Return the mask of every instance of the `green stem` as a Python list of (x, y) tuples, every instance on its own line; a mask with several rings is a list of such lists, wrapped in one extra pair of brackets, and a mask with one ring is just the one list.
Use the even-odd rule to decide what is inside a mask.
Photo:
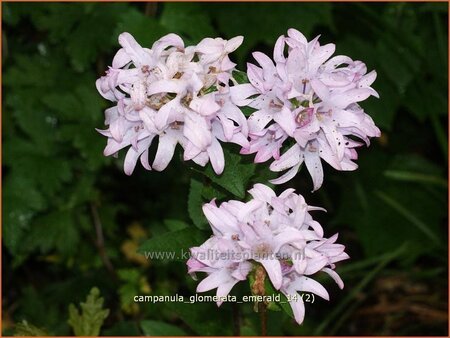
[(424, 233), (428, 238), (436, 244), (439, 245), (441, 244), (439, 237), (432, 231), (430, 229), (426, 223), (425, 223), (412, 213), (396, 200), (383, 192), (378, 190), (374, 192), (379, 198), (394, 209), (414, 225), (418, 229)]

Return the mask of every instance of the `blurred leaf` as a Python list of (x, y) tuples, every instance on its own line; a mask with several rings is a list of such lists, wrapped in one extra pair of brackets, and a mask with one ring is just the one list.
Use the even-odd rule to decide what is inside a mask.
[[(62, 40), (67, 41), (64, 46), (68, 57), (75, 71), (80, 72), (84, 70), (97, 59), (99, 52), (108, 50), (112, 46), (111, 31), (113, 31), (120, 17), (126, 8), (124, 4), (113, 4), (106, 6), (100, 4), (86, 3), (81, 5), (75, 4), (61, 4), (56, 3), (46, 6), (42, 4), (38, 7), (38, 10), (33, 13), (32, 18), (40, 31), (49, 31), (49, 41), (52, 43), (58, 43)], [(96, 27), (95, 34), (92, 34), (92, 27)]]
[(428, 225), (420, 219), (410, 210), (390, 196), (381, 191), (376, 190), (375, 193), (378, 197), (404, 217), (413, 225), (426, 235), (431, 241), (437, 244), (441, 244), (441, 240), (433, 231), (429, 229)]
[(399, 154), (394, 157), (388, 168), (384, 171), (384, 175), (389, 178), (395, 180), (427, 184), (427, 183), (439, 186), (445, 188), (447, 187), (447, 182), (443, 175), (443, 169), (418, 155), (412, 154), (405, 155)]
[(169, 231), (175, 231), (184, 229), (189, 227), (189, 225), (183, 221), (172, 219), (167, 219), (163, 221), (165, 225)]
[(402, 255), (406, 252), (406, 244), (398, 248), (387, 256), (359, 282), (341, 302), (336, 306), (333, 309), (326, 319), (321, 322), (319, 326), (315, 328), (314, 335), (321, 335), (330, 324), (338, 318), (346, 309), (350, 305), (352, 301), (356, 299), (358, 294), (362, 292), (380, 271), (388, 264)]
[(103, 310), (103, 298), (99, 297), (101, 292), (95, 287), (91, 289), (85, 303), (80, 303), (81, 309), (81, 315), (77, 308), (71, 303), (69, 307), (69, 318), (68, 322), (73, 329), (76, 336), (98, 336), (102, 325), (103, 325), (104, 319), (109, 315), (109, 309)]
[(200, 229), (205, 229), (208, 227), (208, 223), (203, 213), (202, 208), (204, 201), (202, 197), (203, 184), (199, 182), (196, 178), (191, 178), (190, 185), (188, 200), (188, 209), (189, 215), (192, 220), (196, 226)]
[(160, 20), (161, 25), (173, 33), (183, 36), (188, 44), (195, 44), (204, 38), (208, 37), (215, 38), (216, 33), (212, 25), (210, 17), (204, 10), (204, 6), (199, 3), (164, 3), (163, 11)]
[(188, 257), (189, 248), (200, 245), (205, 239), (205, 233), (193, 227), (191, 227), (180, 230), (168, 232), (159, 236), (156, 236), (144, 242), (139, 248), (138, 252), (146, 255), (148, 259), (157, 259), (179, 261), (186, 261)]
[[(224, 325), (225, 322), (231, 322), (232, 319), (230, 311), (223, 306), (218, 309), (215, 303), (204, 303), (198, 302), (196, 303), (168, 303), (167, 306), (173, 313), (178, 315), (194, 332), (200, 335), (211, 336), (215, 335), (220, 336), (231, 335), (231, 325)], [(208, 321), (204, 319), (208, 317)]]
[[(229, 38), (240, 35), (244, 35), (245, 39), (243, 45), (235, 52), (238, 56), (241, 63), (249, 51), (253, 49), (259, 43), (264, 43), (272, 47), (276, 40), (280, 35), (285, 34), (288, 28), (295, 28), (303, 32), (308, 38), (313, 39), (310, 35), (315, 27), (321, 25), (325, 25), (329, 27), (333, 27), (331, 11), (331, 4), (323, 3), (319, 6), (309, 3), (261, 3), (256, 6), (250, 3), (236, 3), (231, 6), (227, 4), (212, 4), (208, 9), (213, 13), (221, 13), (217, 16), (218, 28)], [(245, 15), (245, 20), (239, 19), (242, 15)]]
[(139, 287), (140, 275), (139, 270), (130, 268), (128, 269), (121, 269), (117, 271), (120, 280), (124, 282), (118, 289), (118, 293), (120, 298), (121, 308), (126, 314), (133, 315), (137, 313), (139, 309), (138, 304), (134, 303), (134, 298), (140, 291)]
[(127, 32), (133, 35), (137, 42), (141, 45), (151, 47), (153, 43), (164, 35), (170, 33), (170, 30), (163, 26), (154, 18), (147, 16), (140, 11), (134, 8), (129, 8), (126, 12), (122, 13), (117, 23), (116, 29), (113, 33), (114, 38), (117, 42), (117, 37), (123, 32)]
[(184, 336), (187, 334), (183, 330), (176, 326), (161, 321), (147, 320), (143, 320), (140, 324), (142, 330), (145, 336)]
[(444, 2), (432, 2), (428, 3), (423, 3), (421, 7), (420, 6), (420, 11), (425, 12), (439, 12), (445, 14), (449, 13), (448, 12), (448, 4)]
[(131, 321), (120, 321), (116, 323), (112, 326), (113, 327), (103, 330), (104, 337), (105, 336), (141, 336), (141, 333), (138, 326), (135, 322)]
[[(20, 322), (24, 317), (30, 323), (40, 328), (45, 328), (48, 333), (66, 335), (68, 335), (69, 331), (61, 331), (61, 326), (68, 326), (65, 322), (67, 317), (65, 312), (62, 319), (61, 316), (61, 312), (58, 306), (49, 307), (49, 294), (46, 289), (46, 286), (42, 286), (37, 291), (35, 287), (28, 285), (21, 290), (23, 296), (18, 299), (19, 300)], [(52, 304), (57, 305), (53, 300)], [(64, 299), (60, 300), (64, 303)], [(64, 308), (68, 305), (64, 304)]]
[[(395, 85), (397, 90), (400, 94), (404, 94), (408, 85), (412, 82), (416, 73), (420, 70), (420, 61), (417, 56), (413, 57), (403, 47), (393, 48), (385, 43), (380, 39), (376, 47), (376, 54), (380, 56), (379, 63), (387, 78)], [(405, 58), (409, 58), (409, 62), (406, 62)]]
[(74, 253), (79, 242), (79, 230), (76, 225), (73, 215), (68, 211), (54, 211), (35, 219), (25, 241), (26, 246), (29, 251), (39, 249), (41, 253), (46, 253), (56, 248), (61, 253), (65, 254), (66, 256)]
[(411, 182), (416, 183), (426, 183), (433, 184), (439, 186), (443, 188), (447, 188), (448, 184), (446, 180), (440, 177), (429, 175), (413, 172), (407, 171), (387, 170), (383, 173), (387, 177), (395, 180)]
[[(100, 52), (107, 51), (112, 46), (111, 39), (111, 33), (116, 26), (118, 20), (122, 17), (125, 8), (124, 4), (117, 3), (106, 6), (102, 4), (92, 4), (86, 4), (83, 16), (83, 20), (78, 21), (71, 33), (71, 37), (68, 41), (66, 48), (68, 54), (75, 70), (79, 72), (84, 71), (87, 67), (95, 62)], [(92, 34), (92, 27), (96, 27), (95, 34)], [(97, 6), (101, 6), (101, 10), (97, 10)]]
[(28, 227), (30, 222), (36, 213), (46, 207), (46, 202), (44, 197), (34, 185), (33, 181), (26, 177), (19, 176), (14, 174), (7, 177), (4, 182), (3, 189), (4, 212), (3, 215), (3, 242), (12, 254), (17, 254), (19, 249), (23, 250), (24, 248), (20, 246), (24, 232)]
[(14, 332), (14, 336), (48, 336), (49, 334), (44, 330), (40, 329), (33, 325), (28, 323), (25, 319), (21, 322), (16, 324)]
[[(350, 180), (341, 182), (346, 187), (343, 191), (341, 207), (335, 221), (339, 223), (349, 224), (355, 228), (360, 242), (366, 254), (372, 257), (393, 250), (404, 242), (410, 242), (408, 261), (413, 262), (419, 254), (438, 248), (442, 241), (442, 226), (446, 214), (445, 210), (446, 206), (445, 191), (435, 188), (431, 189), (429, 184), (415, 183), (388, 178), (383, 174), (388, 170), (415, 170), (417, 174), (436, 175), (436, 168), (422, 158), (410, 155), (406, 155), (391, 159), (387, 155), (372, 150), (371, 156), (360, 158), (360, 167)], [(423, 245), (425, 234), (427, 238), (427, 246)]]

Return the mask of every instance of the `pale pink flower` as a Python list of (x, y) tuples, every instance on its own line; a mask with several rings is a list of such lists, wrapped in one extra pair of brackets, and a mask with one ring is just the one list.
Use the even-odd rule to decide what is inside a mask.
[[(197, 46), (185, 47), (181, 38), (174, 34), (169, 34), (156, 41), (150, 49), (141, 47), (129, 33), (122, 33), (118, 39), (122, 47), (117, 53), (106, 75), (97, 80), (96, 85), (101, 95), (107, 99), (117, 103), (117, 107), (109, 108), (106, 112), (105, 124), (110, 127), (100, 133), (108, 138), (108, 143), (104, 153), (109, 156), (131, 145), (125, 158), (124, 170), (127, 175), (132, 173), (139, 158), (145, 169), (163, 171), (172, 159), (177, 143), (184, 148), (184, 160), (191, 160), (204, 167), (209, 161), (217, 174), (222, 173), (225, 165), (221, 142), (232, 142), (248, 148), (248, 129), (245, 117), (237, 106), (231, 102), (229, 90), (229, 81), (235, 65), (230, 61), (228, 54), (236, 49), (242, 42), (242, 37), (237, 37), (228, 41), (220, 39), (205, 39)], [(149, 150), (152, 140), (158, 138), (158, 148), (152, 164), (149, 159)]]
[[(196, 280), (196, 272), (204, 272), (209, 275), (199, 283), (197, 287), (197, 292), (205, 292), (217, 288), (216, 295), (218, 297), (226, 297), (234, 286), (240, 281), (245, 280), (252, 267), (250, 262), (239, 259), (237, 259), (228, 253), (233, 252), (237, 254), (240, 250), (236, 242), (230, 239), (214, 236), (209, 239), (199, 247), (191, 248), (191, 258), (187, 261), (188, 271)], [(216, 304), (220, 306), (224, 301), (220, 298)]]
[[(369, 86), (376, 80), (376, 71), (368, 73), (365, 64), (360, 61), (354, 61), (346, 56), (337, 56), (330, 58), (335, 50), (334, 44), (320, 45), (317, 38), (309, 42), (299, 31), (289, 28), (287, 36), (282, 36), (277, 40), (274, 50), (274, 61), (264, 54), (258, 52), (252, 53), (259, 66), (249, 63), (247, 72), (250, 83), (231, 87), (232, 100), (239, 106), (247, 105), (257, 110), (248, 118), (250, 146), (243, 149), (241, 153), (256, 153), (255, 162), (261, 162), (272, 158), (276, 159), (269, 168), (274, 171), (287, 171), (284, 175), (270, 182), (278, 184), (286, 182), (295, 176), (304, 161), (313, 180), (314, 190), (319, 188), (323, 181), (322, 159), (338, 170), (355, 170), (358, 166), (353, 162), (357, 157), (355, 148), (363, 144), (355, 141), (351, 137), (357, 137), (369, 145), (369, 138), (381, 136), (371, 117), (357, 104), (371, 96), (379, 97), (377, 92)], [(269, 155), (267, 136), (270, 130), (280, 129), (288, 136), (278, 142), (271, 142)], [(286, 139), (293, 139), (296, 143), (280, 157), (280, 149)]]
[[(328, 300), (328, 294), (324, 288), (310, 277), (320, 271), (328, 273), (342, 289), (343, 283), (338, 274), (334, 271), (336, 262), (349, 258), (343, 245), (335, 244), (337, 234), (328, 239), (323, 237), (323, 230), (320, 224), (311, 217), (310, 211), (323, 209), (307, 205), (301, 195), (295, 194), (294, 189), (289, 189), (277, 196), (272, 189), (262, 184), (256, 184), (249, 192), (253, 198), (246, 203), (234, 200), (224, 202), (218, 206), (214, 200), (204, 205), (203, 210), (213, 232), (213, 236), (200, 246), (191, 249), (192, 256), (187, 263), (189, 273), (193, 275), (197, 272), (204, 272), (208, 276), (197, 286), (197, 292), (203, 292), (217, 288), (217, 296), (223, 297), (227, 295), (235, 284), (247, 278), (249, 273), (259, 264), (264, 268), (274, 288), (288, 296), (296, 295), (299, 291), (312, 292)], [(297, 323), (302, 323), (304, 316), (304, 306), (299, 294), (296, 302), (293, 296), (290, 302)]]

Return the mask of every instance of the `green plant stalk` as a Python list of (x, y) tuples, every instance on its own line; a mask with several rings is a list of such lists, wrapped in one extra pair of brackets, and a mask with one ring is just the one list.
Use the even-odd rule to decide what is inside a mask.
[(439, 176), (423, 174), (414, 172), (394, 170), (387, 170), (384, 172), (384, 176), (393, 179), (401, 181), (423, 183), (436, 185), (436, 186), (447, 189), (448, 185), (447, 181)]
[(375, 193), (377, 197), (378, 197), (388, 205), (390, 206), (412, 223), (413, 225), (421, 231), (432, 241), (437, 245), (441, 245), (441, 242), (438, 236), (428, 228), (427, 224), (425, 223), (416, 216), (410, 212), (402, 205), (394, 199), (383, 192), (376, 189)]

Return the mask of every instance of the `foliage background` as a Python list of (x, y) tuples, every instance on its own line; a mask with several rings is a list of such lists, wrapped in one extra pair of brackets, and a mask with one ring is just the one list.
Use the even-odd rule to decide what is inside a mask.
[[(310, 39), (321, 33), (321, 43), (335, 42), (338, 52), (362, 60), (379, 73), (375, 86), (382, 99), (372, 98), (362, 104), (383, 131), (382, 137), (360, 152), (359, 170), (355, 172), (336, 172), (326, 166), (325, 183), (320, 191), (310, 194), (312, 185), (305, 169), (289, 184), (304, 195), (309, 204), (325, 206), (328, 214), (316, 214), (328, 235), (338, 232), (352, 259), (337, 267), (347, 285), (342, 292), (328, 279), (322, 279), (331, 294), (331, 301), (308, 304), (305, 323), (298, 327), (284, 312), (270, 312), (268, 328), (270, 335), (447, 335), (448, 234), (447, 219), (448, 122), (447, 103), (448, 3), (131, 3), (2, 3), (3, 101), (2, 105), (3, 175), (2, 314), (3, 334), (13, 334), (22, 319), (52, 335), (70, 335), (74, 333), (68, 323), (69, 304), (84, 301), (91, 287), (98, 287), (110, 312), (101, 329), (101, 335), (229, 335), (233, 333), (233, 305), (225, 304), (218, 310), (214, 304), (135, 304), (131, 298), (137, 294), (194, 294), (196, 283), (188, 277), (184, 261), (148, 261), (135, 252), (141, 244), (149, 249), (187, 246), (200, 243), (206, 224), (200, 210), (200, 204), (216, 195), (220, 198), (242, 197), (254, 182), (266, 180), (269, 174), (263, 165), (250, 165), (251, 160), (234, 156), (236, 149), (230, 150), (225, 178), (211, 179), (176, 158), (164, 173), (147, 172), (139, 166), (131, 178), (122, 172), (123, 153), (118, 159), (104, 158), (102, 152), (106, 140), (93, 130), (103, 126), (103, 110), (109, 105), (96, 91), (94, 82), (104, 71), (118, 48), (117, 35), (124, 30), (132, 33), (142, 45), (150, 45), (163, 34), (174, 32), (182, 35), (188, 45), (204, 37), (245, 35), (245, 43), (233, 56), (243, 71), (252, 51), (260, 50), (270, 54), (275, 39), (291, 27), (299, 29)], [(256, 335), (260, 333), (257, 313), (252, 313), (252, 303), (240, 305), (241, 334)], [(236, 293), (248, 293), (248, 287), (243, 285)]]

